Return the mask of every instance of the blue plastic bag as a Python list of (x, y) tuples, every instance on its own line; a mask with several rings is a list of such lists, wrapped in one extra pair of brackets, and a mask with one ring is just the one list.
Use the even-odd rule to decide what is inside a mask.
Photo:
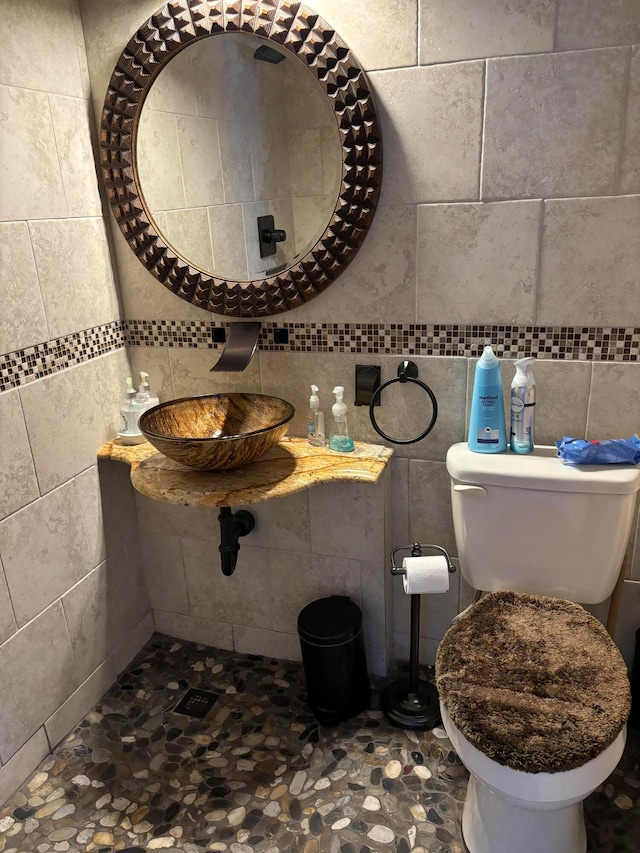
[(640, 463), (640, 438), (635, 434), (632, 438), (595, 441), (573, 438), (565, 436), (561, 441), (556, 442), (559, 457), (566, 463), (580, 465), (627, 464), (633, 465)]

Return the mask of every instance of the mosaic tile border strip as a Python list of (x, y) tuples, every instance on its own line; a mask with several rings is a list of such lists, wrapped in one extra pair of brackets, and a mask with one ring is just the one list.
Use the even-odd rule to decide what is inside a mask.
[[(372, 324), (344, 323), (263, 323), (259, 343), (261, 351), (280, 352), (312, 352), (410, 356), (414, 355), (475, 357), (480, 355), (484, 346), (489, 343), (502, 358), (533, 356), (541, 359), (562, 360), (640, 362), (640, 327), (556, 327), (544, 326)], [(221, 349), (223, 345), (211, 343), (211, 329), (229, 326), (223, 322), (167, 320), (118, 320), (45, 342), (0, 356), (0, 392), (9, 390), (127, 346)], [(287, 330), (289, 337), (288, 344), (276, 343), (276, 330)]]
[[(529, 356), (554, 360), (610, 361), (640, 361), (640, 328), (626, 327), (565, 327), (498, 325), (425, 325), (403, 324), (313, 323), (263, 323), (258, 347), (264, 351), (447, 356), (475, 357), (480, 355), (484, 346), (489, 343), (501, 357), (510, 358)], [(211, 343), (211, 328), (230, 325), (200, 321), (157, 320), (127, 320), (127, 346), (162, 346), (216, 349), (222, 346)], [(289, 335), (289, 344), (275, 344), (275, 330), (286, 330)]]
[(0, 393), (63, 370), (124, 347), (126, 343), (125, 321), (118, 320), (35, 345), (0, 356)]

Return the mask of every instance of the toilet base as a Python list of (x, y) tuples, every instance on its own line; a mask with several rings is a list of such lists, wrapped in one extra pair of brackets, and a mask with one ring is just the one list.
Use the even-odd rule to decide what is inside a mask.
[(587, 841), (582, 802), (557, 810), (537, 810), (524, 808), (504, 799), (492, 791), (471, 774), (463, 810), (462, 829), (465, 843), (470, 853), (541, 853), (585, 853)]

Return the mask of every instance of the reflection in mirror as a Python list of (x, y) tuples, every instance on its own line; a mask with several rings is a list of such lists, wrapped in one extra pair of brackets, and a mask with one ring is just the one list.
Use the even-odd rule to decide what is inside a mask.
[[(334, 110), (313, 73), (283, 48), (252, 35), (229, 33), (192, 43), (168, 62), (155, 80), (143, 106), (138, 129), (137, 161), (140, 186), (146, 205), (160, 233), (178, 254), (206, 273), (233, 280), (255, 279), (290, 267), (313, 247), (325, 230), (336, 205), (342, 177), (342, 154)], [(257, 217), (273, 216), (274, 228), (285, 231), (285, 240), (271, 244), (269, 256), (261, 257)]]

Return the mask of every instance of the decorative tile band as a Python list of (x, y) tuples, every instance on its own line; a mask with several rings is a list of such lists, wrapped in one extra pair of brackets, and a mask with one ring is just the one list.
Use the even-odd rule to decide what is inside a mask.
[[(490, 343), (499, 355), (506, 358), (530, 356), (555, 360), (611, 361), (640, 361), (640, 328), (608, 327), (565, 327), (498, 325), (433, 325), (334, 323), (262, 323), (259, 347), (264, 351), (451, 356), (475, 357), (480, 355), (484, 346)], [(205, 321), (141, 320), (127, 320), (127, 344), (134, 346), (200, 347), (213, 349), (222, 346), (211, 343), (211, 328), (230, 325)], [(288, 344), (276, 343), (276, 329), (288, 331)]]
[(124, 321), (118, 320), (35, 345), (0, 356), (0, 393), (90, 360), (106, 353), (122, 348), (126, 345)]
[[(439, 325), (328, 323), (262, 323), (259, 348), (264, 351), (341, 353), (408, 356), (415, 355), (476, 357), (480, 355), (484, 346), (489, 343), (502, 358), (533, 356), (543, 359), (562, 360), (640, 362), (640, 328), (608, 327), (569, 327), (490, 325)], [(222, 345), (211, 343), (211, 329), (229, 326), (225, 322), (165, 320), (119, 320), (42, 343), (0, 356), (0, 393), (127, 346), (221, 349)], [(282, 329), (288, 333), (288, 344), (280, 343)]]

